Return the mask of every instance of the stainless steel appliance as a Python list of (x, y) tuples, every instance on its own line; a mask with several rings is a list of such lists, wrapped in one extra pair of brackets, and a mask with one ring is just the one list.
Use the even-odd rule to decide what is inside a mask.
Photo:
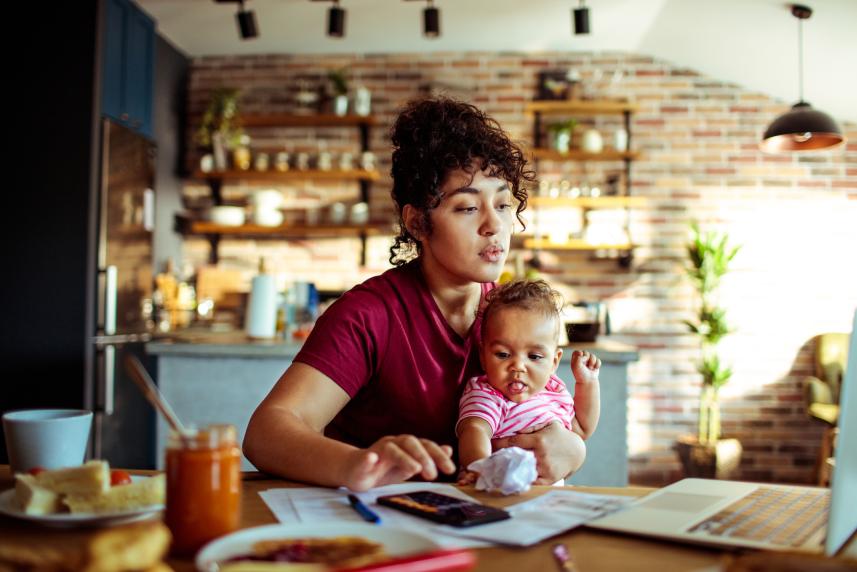
[(98, 226), (96, 246), (97, 284), (95, 332), (88, 349), (84, 394), (85, 406), (95, 412), (92, 443), (92, 457), (107, 459), (112, 465), (130, 468), (148, 468), (154, 465), (154, 413), (123, 368), (123, 353), (131, 352), (146, 362), (143, 345), (150, 337), (153, 272), (152, 239), (154, 227), (154, 209), (155, 147), (147, 138), (104, 118), (101, 133), (102, 139), (98, 204)]

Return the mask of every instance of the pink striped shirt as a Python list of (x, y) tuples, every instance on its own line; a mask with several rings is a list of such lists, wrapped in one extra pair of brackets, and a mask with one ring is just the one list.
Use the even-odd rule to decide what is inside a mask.
[(551, 376), (544, 390), (521, 403), (516, 403), (507, 399), (503, 394), (488, 383), (486, 375), (471, 378), (467, 383), (460, 401), (458, 423), (468, 417), (478, 417), (488, 422), (493, 432), (493, 438), (508, 437), (535, 426), (544, 425), (556, 420), (560, 421), (566, 429), (571, 430), (574, 408), (573, 399), (562, 380), (555, 376)]

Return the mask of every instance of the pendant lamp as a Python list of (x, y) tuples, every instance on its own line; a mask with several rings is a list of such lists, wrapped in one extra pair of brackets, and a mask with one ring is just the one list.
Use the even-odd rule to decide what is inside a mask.
[(799, 80), (800, 100), (786, 113), (776, 118), (768, 127), (759, 146), (762, 151), (774, 153), (779, 152), (794, 152), (824, 150), (830, 149), (846, 141), (841, 129), (834, 119), (824, 112), (814, 109), (803, 98), (803, 48), (802, 27), (803, 21), (812, 15), (812, 9), (806, 6), (796, 4), (791, 6), (792, 15), (798, 19)]

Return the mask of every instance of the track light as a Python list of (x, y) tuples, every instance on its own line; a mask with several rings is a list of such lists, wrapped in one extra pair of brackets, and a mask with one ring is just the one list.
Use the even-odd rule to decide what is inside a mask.
[(345, 34), (345, 22), (346, 12), (343, 8), (339, 7), (339, 0), (333, 0), (334, 5), (329, 8), (328, 17), (327, 35), (331, 37), (342, 38)]
[(258, 29), (255, 14), (252, 10), (244, 10), (244, 0), (215, 0), (216, 3), (236, 3), (240, 5), (236, 14), (236, 18), (239, 30), (240, 37), (243, 39), (251, 39), (258, 36)]
[(573, 26), (575, 35), (590, 34), (589, 17), (589, 9), (584, 6), (584, 0), (580, 0), (580, 7), (573, 9)]
[(437, 38), (440, 34), (440, 16), (439, 9), (433, 6), (433, 0), (428, 0), (428, 6), (423, 11), (423, 21), (424, 35), (428, 38)]
[(826, 113), (812, 108), (810, 104), (803, 100), (803, 54), (802, 23), (812, 15), (812, 9), (802, 5), (791, 5), (792, 16), (798, 19), (799, 83), (799, 101), (788, 112), (777, 117), (768, 127), (760, 144), (761, 150), (768, 152), (791, 152), (821, 150), (829, 149), (842, 144), (846, 140), (839, 125)]
[(258, 36), (258, 31), (255, 14), (252, 10), (244, 10), (244, 4), (243, 0), (239, 2), (240, 6), (236, 18), (238, 23), (240, 35), (242, 39), (251, 39)]

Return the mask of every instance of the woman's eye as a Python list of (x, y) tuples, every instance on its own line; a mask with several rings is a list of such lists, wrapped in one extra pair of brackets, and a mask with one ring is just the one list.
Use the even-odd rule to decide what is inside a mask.
[(477, 207), (471, 206), (469, 207), (460, 207), (456, 208), (456, 212), (473, 213), (477, 211)]
[(503, 211), (510, 209), (511, 209), (512, 205), (508, 203), (506, 203), (498, 205), (497, 209)]

